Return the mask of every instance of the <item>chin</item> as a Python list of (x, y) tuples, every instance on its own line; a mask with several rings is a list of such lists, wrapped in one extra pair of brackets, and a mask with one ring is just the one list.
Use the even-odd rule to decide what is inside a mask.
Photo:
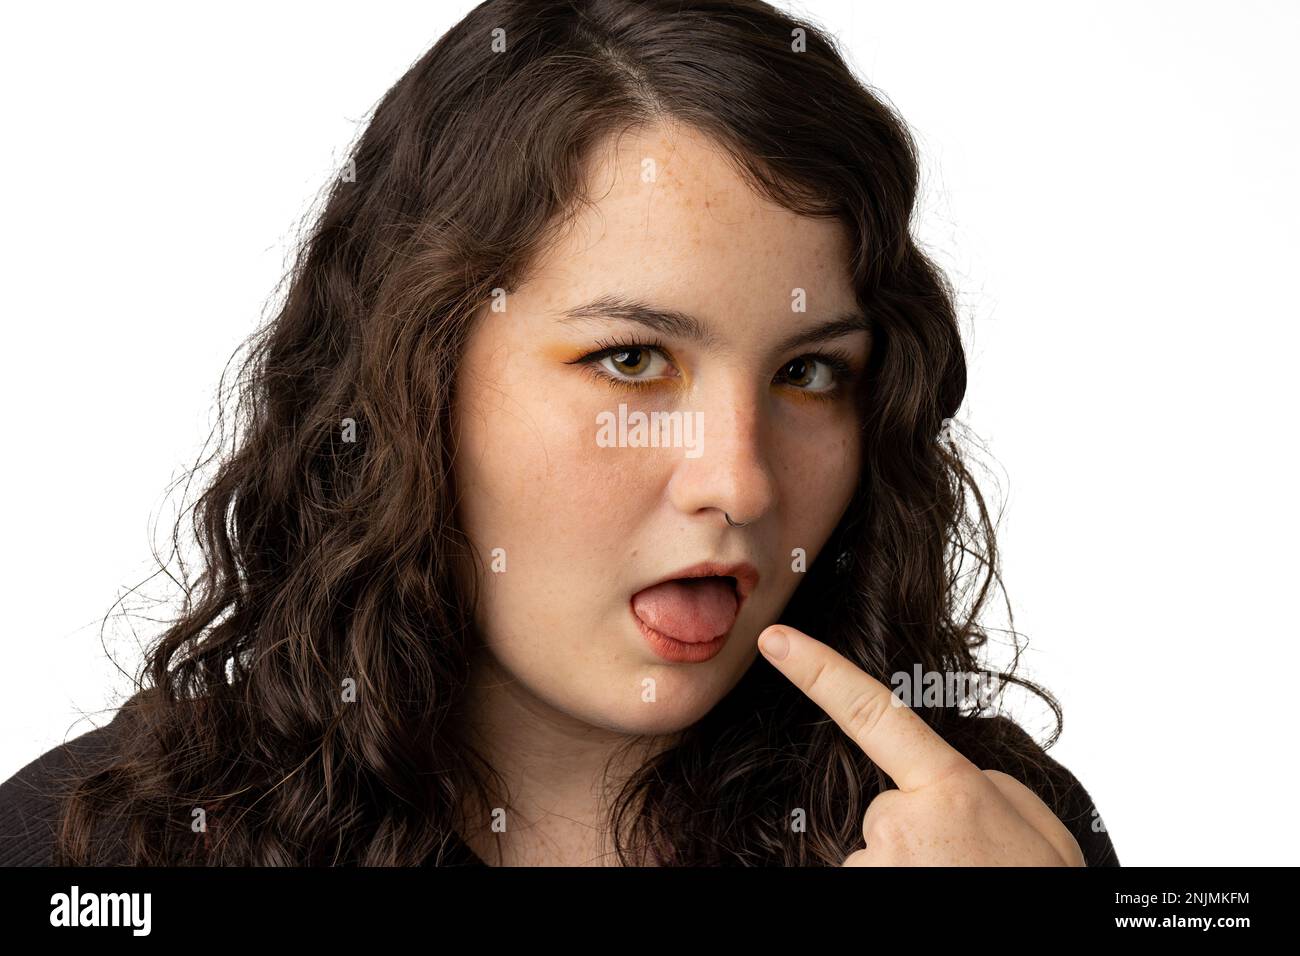
[[(591, 722), (623, 734), (644, 735), (661, 735), (677, 733), (693, 725), (706, 715), (725, 694), (726, 689), (713, 674), (714, 680), (704, 681), (699, 671), (653, 665), (639, 670), (627, 680), (628, 694), (624, 699), (593, 702), (595, 712), (591, 714)], [(643, 699), (649, 692), (644, 682), (654, 679), (654, 699)]]
[(686, 729), (698, 721), (709, 708), (685, 710), (661, 702), (643, 703), (640, 710), (632, 710), (625, 707), (617, 711), (613, 709), (595, 714), (587, 721), (609, 731), (628, 736), (660, 736), (674, 734)]

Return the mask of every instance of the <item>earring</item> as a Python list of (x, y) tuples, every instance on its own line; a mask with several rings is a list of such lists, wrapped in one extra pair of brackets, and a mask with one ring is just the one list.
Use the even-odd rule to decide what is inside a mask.
[(837, 574), (843, 574), (848, 570), (852, 560), (851, 552), (846, 550), (840, 553), (837, 559), (835, 570)]

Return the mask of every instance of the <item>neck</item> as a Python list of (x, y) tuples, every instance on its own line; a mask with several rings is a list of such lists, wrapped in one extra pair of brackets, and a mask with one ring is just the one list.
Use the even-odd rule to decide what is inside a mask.
[(469, 740), (503, 780), (506, 793), (493, 793), (490, 806), (482, 806), (475, 795), (467, 795), (460, 836), (474, 853), (491, 865), (621, 866), (614, 850), (609, 818), (612, 802), (625, 782), (646, 760), (675, 743), (679, 735), (641, 737), (599, 727), (552, 707), (506, 673), (489, 653), (481, 653), (474, 664), (466, 694), (465, 731)]

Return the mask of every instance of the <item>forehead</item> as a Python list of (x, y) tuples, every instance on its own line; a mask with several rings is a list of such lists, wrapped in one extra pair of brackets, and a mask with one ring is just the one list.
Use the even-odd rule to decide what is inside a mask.
[(809, 314), (850, 310), (856, 304), (848, 268), (849, 240), (844, 226), (834, 219), (802, 217), (753, 192), (718, 144), (688, 126), (633, 127), (610, 139), (591, 156), (587, 177), (588, 204), (580, 205), (573, 221), (539, 258), (529, 283), (557, 310), (612, 292), (642, 296), (712, 321), (740, 315), (790, 321), (793, 290), (804, 289)]

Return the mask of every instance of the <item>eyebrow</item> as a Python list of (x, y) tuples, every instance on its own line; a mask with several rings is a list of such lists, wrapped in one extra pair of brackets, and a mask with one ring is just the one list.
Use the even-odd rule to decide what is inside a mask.
[[(666, 336), (693, 341), (708, 349), (716, 346), (718, 339), (698, 317), (676, 310), (660, 308), (637, 300), (615, 295), (605, 295), (585, 304), (565, 310), (558, 315), (561, 322), (599, 318), (612, 318), (630, 321), (656, 331)], [(791, 334), (778, 344), (776, 351), (780, 352), (862, 331), (872, 332), (872, 322), (858, 310), (844, 313), (817, 325)]]

